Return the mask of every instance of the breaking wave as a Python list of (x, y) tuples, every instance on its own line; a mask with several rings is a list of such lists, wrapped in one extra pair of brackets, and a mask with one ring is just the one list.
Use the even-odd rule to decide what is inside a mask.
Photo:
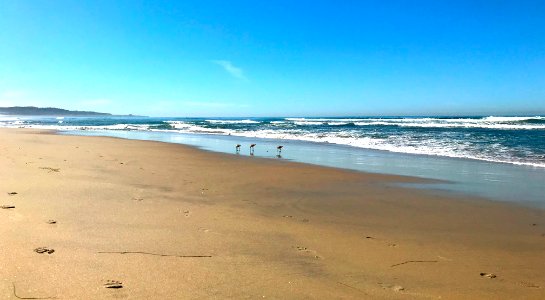
[(454, 118), (450, 117), (440, 117), (342, 118), (221, 118), (214, 119), (194, 118), (76, 118), (67, 117), (30, 118), (7, 116), (0, 116), (0, 127), (20, 127), (65, 130), (94, 130), (153, 131), (169, 133), (207, 134), (240, 136), (244, 137), (294, 140), (345, 145), (355, 147), (405, 153), (474, 159), (539, 167), (545, 167), (545, 117), (540, 116), (518, 117), (495, 116)]

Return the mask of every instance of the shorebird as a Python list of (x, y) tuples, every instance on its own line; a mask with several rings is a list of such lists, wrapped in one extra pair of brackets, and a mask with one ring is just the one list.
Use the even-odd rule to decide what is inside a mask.
[(236, 146), (236, 151), (237, 153), (240, 152), (240, 148), (241, 146), (242, 145), (238, 144)]
[(254, 146), (255, 148), (256, 144), (251, 144), (250, 147), (250, 154), (253, 154), (254, 152)]
[(283, 146), (277, 146), (277, 151), (278, 155), (280, 155), (282, 150)]

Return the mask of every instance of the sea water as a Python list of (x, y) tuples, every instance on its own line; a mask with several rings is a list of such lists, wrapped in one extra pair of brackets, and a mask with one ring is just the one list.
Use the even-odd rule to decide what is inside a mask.
[[(135, 117), (92, 117), (88, 118), (52, 117), (27, 118), (23, 117), (0, 117), (0, 126), (56, 129), (68, 134), (110, 136), (134, 139), (151, 140), (192, 145), (207, 150), (236, 154), (235, 145), (242, 144), (240, 155), (250, 155), (249, 144), (256, 143), (254, 156), (275, 158), (368, 172), (415, 176), (446, 181), (442, 183), (418, 185), (423, 187), (512, 202), (535, 207), (545, 208), (545, 117), (538, 116), (524, 117), (488, 117), (400, 117), (300, 118), (157, 118)], [(276, 148), (279, 144), (284, 146), (279, 158)]]

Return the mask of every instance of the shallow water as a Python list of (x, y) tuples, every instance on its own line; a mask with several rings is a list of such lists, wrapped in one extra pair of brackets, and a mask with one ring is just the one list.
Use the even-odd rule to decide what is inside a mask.
[(545, 168), (545, 117), (540, 116), (518, 117), (384, 117), (378, 118), (364, 117), (342, 118), (221, 118), (212, 119), (200, 118), (157, 118), (118, 116), (98, 117), (0, 117), (0, 126), (8, 126), (55, 129), (60, 130), (90, 130), (155, 131), (204, 134), (305, 141), (344, 145), (366, 149), (382, 150), (401, 153), (432, 155), (446, 157), (466, 158), (505, 163), (540, 167)]
[[(249, 145), (256, 142), (254, 156), (287, 160), (367, 172), (414, 176), (445, 181), (449, 183), (419, 184), (411, 184), (412, 187), (433, 189), (466, 195), (484, 197), (492, 200), (513, 202), (521, 205), (545, 209), (545, 169), (521, 165), (516, 165), (469, 159), (442, 157), (427, 155), (408, 154), (358, 148), (349, 146), (299, 141), (202, 134), (190, 134), (170, 132), (135, 131), (113, 130), (100, 130), (78, 131), (63, 131), (64, 134), (78, 135), (105, 136), (143, 140), (149, 140), (190, 145), (211, 151), (243, 155), (249, 155)], [(277, 157), (276, 145), (284, 145), (281, 157)], [(235, 150), (235, 144), (241, 144), (241, 152), (237, 154)]]

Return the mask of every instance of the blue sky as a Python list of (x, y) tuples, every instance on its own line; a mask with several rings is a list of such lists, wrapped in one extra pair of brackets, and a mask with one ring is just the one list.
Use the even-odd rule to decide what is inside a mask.
[(359, 115), (454, 115), (545, 114), (545, 1), (134, 1), (46, 1), (0, 0), (0, 106), (23, 105), (50, 106), (74, 109), (162, 116), (336, 116)]

